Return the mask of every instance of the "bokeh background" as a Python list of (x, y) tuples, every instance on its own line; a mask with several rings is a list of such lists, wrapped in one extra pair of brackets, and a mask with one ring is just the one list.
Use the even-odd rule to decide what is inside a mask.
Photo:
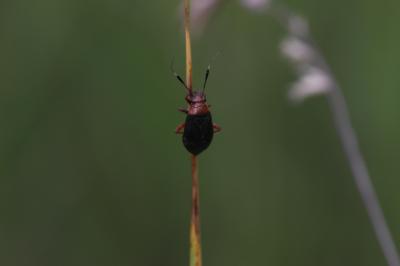
[[(185, 118), (176, 109), (184, 106), (184, 90), (170, 73), (169, 65), (174, 56), (176, 70), (184, 74), (184, 49), (183, 34), (178, 16), (178, 1), (77, 0), (0, 1), (0, 266), (171, 266), (188, 265), (188, 250), (191, 184), (189, 156), (172, 130)], [(287, 89), (296, 76), (278, 51), (278, 45), (286, 33), (271, 17), (247, 12), (237, 1), (227, 1), (198, 38), (193, 41), (195, 86), (201, 84), (205, 68), (216, 53), (222, 52), (214, 62), (208, 88), (208, 100), (213, 106), (214, 120), (223, 127), (223, 132), (215, 137), (213, 144), (200, 158), (201, 198), (204, 264), (239, 266), (262, 265), (287, 266), (379, 266), (385, 263), (355, 187), (332, 124), (325, 99), (316, 97), (296, 106), (287, 102)], [(342, 0), (335, 1), (291, 0), (286, 3), (308, 18), (315, 39), (344, 89), (356, 131), (395, 241), (400, 245), (399, 179), (400, 119), (399, 31), (400, 1)]]

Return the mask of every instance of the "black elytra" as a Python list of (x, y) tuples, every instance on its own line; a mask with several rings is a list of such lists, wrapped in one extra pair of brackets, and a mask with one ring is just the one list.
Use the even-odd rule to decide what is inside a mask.
[(208, 148), (212, 141), (214, 133), (214, 131), (211, 113), (207, 111), (207, 113), (199, 115), (187, 115), (182, 139), (184, 145), (187, 150), (194, 155), (198, 155), (203, 151)]

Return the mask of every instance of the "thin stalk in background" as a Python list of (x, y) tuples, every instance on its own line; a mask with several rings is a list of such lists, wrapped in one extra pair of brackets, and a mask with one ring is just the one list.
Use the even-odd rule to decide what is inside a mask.
[(355, 183), (367, 212), (379, 244), (385, 258), (389, 266), (400, 266), (400, 261), (397, 249), (389, 229), (368, 171), (367, 165), (360, 149), (355, 131), (352, 125), (347, 105), (342, 90), (331, 71), (324, 57), (315, 44), (309, 32), (306, 21), (281, 4), (273, 4), (270, 7), (270, 13), (288, 30), (289, 35), (282, 45), (282, 53), (292, 61), (295, 68), (300, 75), (300, 79), (292, 88), (288, 95), (294, 100), (303, 100), (309, 96), (321, 94), (326, 96), (336, 130), (352, 173)]
[[(190, 237), (190, 266), (202, 266), (201, 241), (200, 223), (199, 188), (198, 160), (196, 155), (192, 155), (191, 159), (192, 173), (192, 207), (191, 214)], [(185, 33), (186, 55), (186, 84), (189, 90), (192, 91), (192, 57), (191, 48), (190, 25), (190, 5), (189, 0), (184, 0), (184, 23)]]

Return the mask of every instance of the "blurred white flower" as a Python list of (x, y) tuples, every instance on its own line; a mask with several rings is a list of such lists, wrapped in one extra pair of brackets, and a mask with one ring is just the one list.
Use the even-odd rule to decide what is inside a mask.
[(304, 41), (296, 37), (290, 36), (286, 38), (285, 38), (281, 44), (280, 48), (283, 55), (291, 61), (295, 63), (297, 63), (310, 64), (313, 60), (315, 56), (315, 52), (311, 46)]
[(191, 6), (191, 10), (192, 20), (196, 21), (199, 17), (201, 17), (206, 14), (210, 11), (218, 4), (219, 0), (192, 0)]
[(258, 12), (263, 11), (268, 8), (271, 3), (271, 0), (240, 0), (241, 4), (245, 7), (253, 11), (254, 11)]
[[(201, 34), (202, 31), (206, 25), (209, 19), (214, 13), (218, 7), (222, 0), (192, 0), (191, 5), (191, 21), (192, 27), (194, 34)], [(183, 8), (183, 4), (182, 3), (181, 8), (182, 9)]]
[(331, 79), (329, 75), (320, 69), (316, 68), (311, 68), (302, 76), (301, 76), (300, 80), (293, 84), (293, 85), (289, 91), (288, 95), (289, 99), (295, 102), (300, 102), (311, 96), (319, 95), (327, 93), (331, 89), (333, 84)]
[(294, 15), (290, 17), (288, 21), (288, 26), (289, 30), (293, 35), (298, 36), (307, 36), (309, 33), (309, 27), (307, 22), (303, 17), (296, 15)]

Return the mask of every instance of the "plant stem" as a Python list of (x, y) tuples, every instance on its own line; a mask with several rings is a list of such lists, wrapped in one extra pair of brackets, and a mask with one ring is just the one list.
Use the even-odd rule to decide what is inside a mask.
[[(201, 243), (199, 201), (199, 185), (198, 164), (198, 160), (196, 155), (192, 155), (191, 159), (192, 167), (192, 207), (191, 214), (190, 237), (190, 266), (202, 266)], [(184, 23), (185, 33), (186, 55), (186, 84), (189, 89), (190, 94), (192, 91), (192, 57), (191, 48), (190, 25), (190, 5), (189, 0), (184, 0)]]
[(198, 164), (198, 160), (196, 155), (192, 155), (191, 160), (192, 158), (192, 207), (191, 216), (190, 239), (190, 266), (201, 266), (202, 264), (201, 244), (200, 221), (200, 217), (199, 194), (199, 185)]
[(386, 260), (389, 266), (400, 266), (400, 259), (394, 242), (385, 218), (372, 182), (364, 159), (358, 145), (358, 141), (350, 120), (345, 100), (340, 88), (336, 85), (327, 96), (328, 101), (331, 111), (336, 129), (340, 139), (349, 164), (358, 190), (361, 196), (364, 205), (366, 209), (376, 235), (378, 241)]
[(189, 89), (192, 90), (192, 58), (191, 47), (190, 26), (190, 5), (189, 0), (185, 0), (184, 3), (184, 23), (185, 33), (186, 53), (186, 84)]

